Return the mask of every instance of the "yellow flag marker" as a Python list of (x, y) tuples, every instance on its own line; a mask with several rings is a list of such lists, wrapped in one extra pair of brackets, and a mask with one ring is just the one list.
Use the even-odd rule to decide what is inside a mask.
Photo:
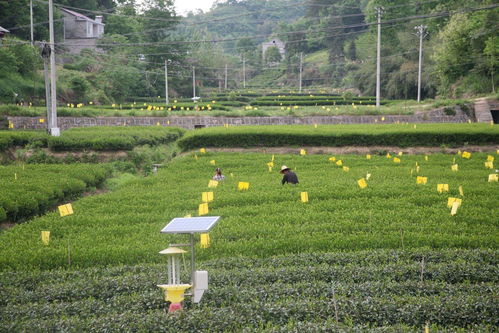
[(399, 152), (398, 155), (398, 156), (402, 156), (403, 154), (403, 152)]
[(462, 202), (462, 199), (458, 198), (450, 197), (449, 196), (448, 201), (447, 205), (449, 209), (450, 208), (452, 207), (454, 203), (457, 203), (459, 207), (460, 206)]
[(206, 203), (208, 202), (212, 202), (214, 200), (214, 196), (213, 192), (202, 192), (202, 202)]
[(366, 188), (367, 186), (366, 180), (363, 178), (359, 179), (357, 182), (359, 187), (362, 189)]
[(72, 206), (70, 203), (68, 204), (58, 206), (58, 209), (61, 217), (62, 217), (73, 214), (73, 211)]
[(488, 182), (497, 182), (499, 181), (498, 174), (489, 174), (488, 178)]
[(216, 161), (214, 160), (210, 160), (209, 164), (210, 163), (212, 165), (216, 165)]
[(398, 158), (396, 156), (393, 160), (394, 163), (399, 163), (402, 161)]
[(458, 202), (454, 202), (452, 205), (451, 210), (451, 215), (453, 216), (457, 213), (457, 209), (461, 206), (460, 205)]
[(456, 171), (457, 173), (458, 169), (458, 164), (453, 164), (452, 166), (451, 164), (451, 169), (452, 171)]
[(489, 169), (493, 169), (493, 162), (489, 161), (485, 162), (484, 161), (485, 168)]
[(300, 155), (304, 156), (304, 155), (308, 154), (307, 153), (305, 149), (301, 149), (300, 151)]
[(391, 156), (388, 152), (386, 155), (386, 158), (391, 158)]
[(370, 160), (371, 159), (371, 155), (370, 154), (366, 154), (366, 159)]
[(208, 203), (201, 203), (203, 204), (199, 204), (198, 211), (199, 216), (205, 215), (208, 214), (209, 210), (208, 205)]
[(214, 180), (210, 180), (208, 184), (209, 189), (210, 188), (214, 188), (218, 186), (218, 181)]
[(464, 197), (464, 194), (462, 186), (459, 186), (459, 191), (460, 195)]
[(487, 161), (492, 162), (494, 161), (494, 156), (488, 155), (487, 157)]
[(309, 201), (308, 194), (308, 192), (301, 192), (300, 194), (301, 202), (305, 203)]
[(330, 157), (328, 160), (332, 162), (336, 162), (336, 157), (332, 156), (334, 157)]
[(208, 248), (210, 244), (210, 238), (208, 233), (204, 233), (200, 234), (200, 244), (201, 248)]
[(439, 193), (448, 192), (449, 190), (449, 185), (447, 184), (437, 184), (437, 190)]
[(344, 170), (342, 171), (349, 172), (349, 167), (345, 166), (344, 165), (342, 169)]
[(464, 151), (461, 156), (462, 156), (462, 158), (470, 159), (471, 157), (471, 153), (466, 151)]
[(242, 191), (243, 190), (248, 190), (249, 188), (249, 182), (239, 182), (238, 185), (238, 190)]
[(343, 165), (342, 160), (338, 160), (337, 162), (336, 160), (336, 165), (338, 166), (342, 166)]
[(44, 245), (48, 245), (50, 240), (50, 231), (41, 231), (41, 238), (42, 242)]
[(427, 184), (427, 177), (417, 176), (416, 180), (416, 184)]
[(424, 157), (425, 161), (428, 161), (429, 159), (429, 158), (426, 154)]
[(199, 152), (203, 154), (206, 153), (206, 149), (205, 148), (201, 148), (200, 147)]

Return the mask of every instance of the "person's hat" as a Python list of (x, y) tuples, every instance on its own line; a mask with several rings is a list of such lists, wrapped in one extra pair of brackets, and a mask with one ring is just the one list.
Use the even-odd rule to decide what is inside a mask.
[(220, 168), (216, 168), (215, 171), (217, 172), (221, 172), (221, 169)]
[(284, 164), (281, 168), (280, 172), (282, 173), (286, 170), (290, 170), (291, 169), (286, 166)]

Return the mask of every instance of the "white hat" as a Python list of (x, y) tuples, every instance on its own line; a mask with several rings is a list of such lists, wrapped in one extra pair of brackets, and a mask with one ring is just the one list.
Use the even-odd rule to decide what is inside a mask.
[(290, 170), (290, 168), (284, 165), (282, 165), (280, 172), (283, 173), (283, 171), (288, 170)]

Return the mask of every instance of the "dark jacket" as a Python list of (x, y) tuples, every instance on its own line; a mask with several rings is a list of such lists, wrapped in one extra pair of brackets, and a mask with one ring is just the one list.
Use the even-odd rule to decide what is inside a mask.
[(299, 183), (297, 175), (293, 172), (291, 171), (289, 171), (285, 173), (282, 180), (282, 185), (284, 185), (286, 183), (295, 184)]

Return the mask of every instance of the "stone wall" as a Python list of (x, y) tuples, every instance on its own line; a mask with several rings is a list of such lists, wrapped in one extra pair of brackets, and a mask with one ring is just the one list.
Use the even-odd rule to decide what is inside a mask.
[[(221, 126), (228, 124), (233, 126), (250, 125), (284, 125), (307, 124), (365, 124), (406, 122), (411, 123), (460, 123), (468, 121), (469, 118), (465, 115), (448, 116), (435, 114), (431, 115), (424, 114), (422, 115), (410, 115), (406, 116), (392, 115), (381, 116), (325, 116), (291, 117), (284, 116), (278, 117), (178, 117), (174, 116), (162, 117), (58, 117), (58, 125), (62, 131), (73, 127), (106, 126), (171, 126), (192, 129), (199, 127)], [(46, 119), (38, 117), (13, 117), (9, 116), (8, 119), (13, 124), (15, 129), (46, 129)]]

